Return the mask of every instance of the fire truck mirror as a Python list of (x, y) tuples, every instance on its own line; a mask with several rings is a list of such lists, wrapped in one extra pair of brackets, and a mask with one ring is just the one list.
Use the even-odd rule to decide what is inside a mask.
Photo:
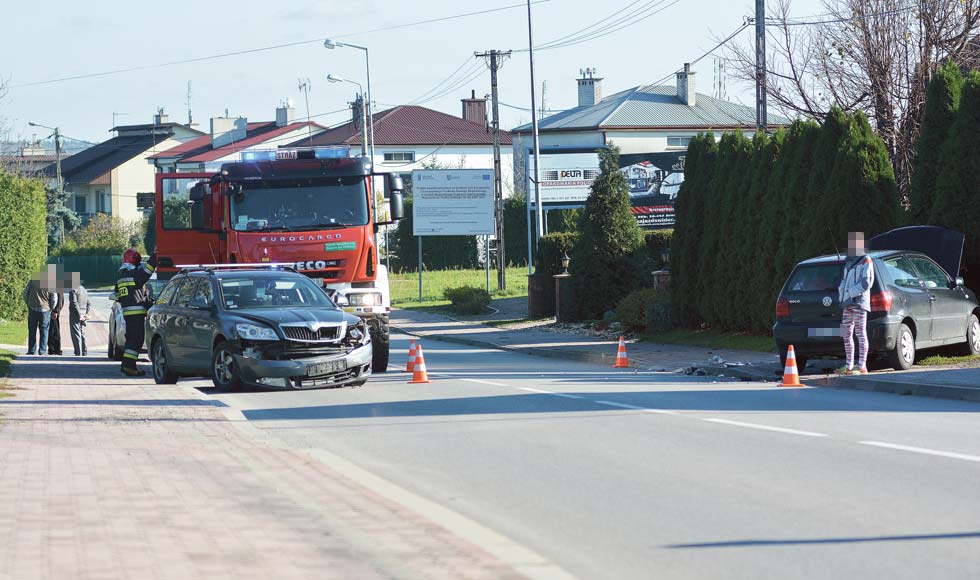
[(403, 202), (403, 195), (404, 185), (402, 177), (397, 174), (390, 174), (385, 174), (385, 183), (386, 195), (389, 200), (389, 221), (397, 221), (403, 219), (404, 215)]
[(404, 190), (404, 185), (402, 177), (399, 174), (387, 173), (385, 176), (385, 182), (386, 196), (396, 191), (400, 193)]

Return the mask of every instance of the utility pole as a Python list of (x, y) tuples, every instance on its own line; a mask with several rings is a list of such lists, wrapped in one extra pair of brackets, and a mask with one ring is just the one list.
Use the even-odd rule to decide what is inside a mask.
[[(540, 184), (540, 153), (538, 121), (536, 107), (534, 72), (534, 51), (532, 27), (532, 20), (531, 1), (527, 0), (529, 51), (530, 85), (531, 91), (531, 106), (534, 162), (535, 163), (534, 182), (536, 213), (535, 255), (537, 251), (536, 243), (544, 231), (543, 211)], [(530, 269), (532, 261), (529, 254), (529, 269)]]
[(489, 57), (489, 65), (491, 76), (491, 106), (492, 114), (491, 121), (493, 140), (494, 193), (497, 248), (498, 290), (506, 290), (506, 261), (504, 231), (504, 207), (502, 187), (500, 142), (499, 135), (499, 110), (497, 72), (502, 64), (503, 59), (510, 57), (512, 51), (502, 51), (492, 50), (488, 52), (475, 53), (475, 57), (484, 58)]
[[(56, 158), (56, 180), (57, 200), (56, 207), (64, 205), (64, 197), (62, 171), (61, 160), (62, 153), (60, 129), (55, 126), (54, 131)], [(64, 217), (59, 215), (59, 227), (60, 241), (63, 245), (65, 239), (64, 230)]]
[(767, 131), (767, 104), (766, 81), (766, 43), (765, 20), (765, 0), (756, 0), (755, 4), (756, 8), (755, 22), (756, 40), (756, 121), (757, 131)]
[(186, 99), (185, 104), (187, 107), (187, 126), (190, 127), (193, 123), (191, 104), (192, 92), (192, 82), (188, 80), (187, 84)]

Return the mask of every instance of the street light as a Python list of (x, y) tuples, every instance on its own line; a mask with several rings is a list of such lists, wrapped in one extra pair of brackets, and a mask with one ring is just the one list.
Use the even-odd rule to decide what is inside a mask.
[[(64, 193), (61, 162), (61, 139), (60, 128), (56, 127), (51, 127), (37, 123), (31, 122), (27, 124), (32, 127), (39, 127), (52, 130), (55, 141), (56, 161), (56, 179), (57, 205), (64, 205)], [(60, 241), (64, 243), (64, 225), (62, 216), (59, 226), (59, 231)]]
[[(329, 74), (326, 77), (329, 82), (334, 83), (340, 83), (345, 82), (353, 84), (358, 87), (358, 100), (361, 104), (360, 108), (362, 131), (362, 156), (367, 155), (367, 126), (368, 120), (366, 112), (366, 103), (364, 103), (364, 93), (363, 88), (360, 83), (337, 75)], [(373, 166), (373, 156), (372, 158), (372, 168)]]

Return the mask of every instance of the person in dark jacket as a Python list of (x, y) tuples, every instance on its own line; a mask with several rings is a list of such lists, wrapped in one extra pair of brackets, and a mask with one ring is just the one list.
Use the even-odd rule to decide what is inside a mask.
[(60, 330), (61, 322), (60, 317), (65, 305), (65, 298), (59, 283), (53, 294), (54, 300), (51, 306), (49, 331), (48, 336), (48, 355), (62, 355), (61, 334)]
[(121, 368), (121, 372), (129, 376), (144, 376), (146, 372), (137, 368), (137, 363), (145, 338), (145, 322), (147, 305), (150, 299), (144, 286), (155, 270), (156, 260), (155, 254), (146, 262), (142, 263), (142, 257), (136, 249), (130, 248), (123, 253), (123, 263), (119, 270), (115, 290), (116, 300), (122, 309), (125, 322), (125, 343)]
[(42, 355), (46, 354), (48, 341), (51, 307), (54, 302), (54, 289), (55, 265), (46, 265), (28, 282), (23, 292), (23, 298), (28, 308), (28, 317), (29, 337), (27, 354), (32, 355), (36, 352)]
[(90, 315), (91, 307), (87, 291), (81, 283), (79, 272), (71, 273), (72, 281), (72, 287), (68, 295), (69, 309), (69, 317), (71, 338), (75, 356), (87, 356), (87, 346), (85, 334), (86, 323)]

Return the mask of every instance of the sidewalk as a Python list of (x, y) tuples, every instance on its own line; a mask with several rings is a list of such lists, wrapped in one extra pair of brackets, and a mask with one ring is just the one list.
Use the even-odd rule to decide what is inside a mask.
[[(615, 363), (618, 343), (614, 341), (600, 340), (590, 337), (531, 328), (517, 329), (503, 329), (482, 324), (488, 317), (480, 319), (454, 319), (441, 314), (417, 310), (394, 309), (391, 316), (393, 326), (413, 336), (479, 347), (506, 350), (544, 357), (565, 359), (611, 366)], [(631, 366), (642, 370), (684, 371), (696, 366), (709, 364), (715, 356), (726, 362), (749, 365), (778, 364), (778, 356), (761, 352), (658, 344), (646, 342), (628, 342), (627, 349)], [(520, 310), (503, 314), (503, 320), (520, 315)]]
[[(515, 563), (506, 564), (482, 548), (389, 497), (337, 465), (300, 450), (285, 448), (234, 417), (221, 403), (186, 385), (158, 386), (146, 378), (132, 379), (120, 376), (117, 363), (100, 358), (20, 356), (6, 385), (13, 397), (0, 398), (0, 580), (90, 579), (289, 578), (487, 578), (522, 578)], [(547, 563), (526, 559), (527, 569), (548, 571)]]

